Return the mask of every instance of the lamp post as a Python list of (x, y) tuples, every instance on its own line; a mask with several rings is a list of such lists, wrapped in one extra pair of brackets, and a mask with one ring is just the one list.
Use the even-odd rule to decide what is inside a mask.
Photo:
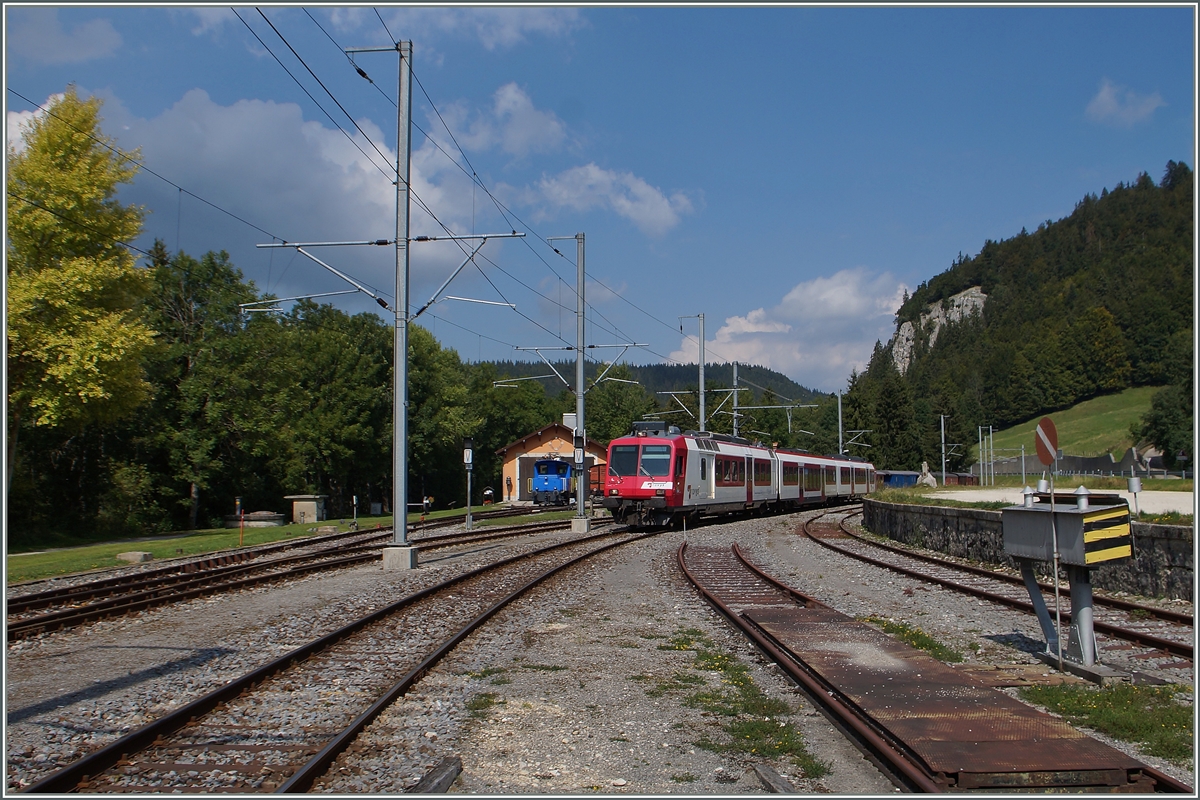
[(463, 444), (463, 459), (466, 471), (467, 481), (466, 512), (466, 530), (472, 530), (471, 499), (471, 481), (473, 462), (473, 440), (469, 437), (465, 437)]

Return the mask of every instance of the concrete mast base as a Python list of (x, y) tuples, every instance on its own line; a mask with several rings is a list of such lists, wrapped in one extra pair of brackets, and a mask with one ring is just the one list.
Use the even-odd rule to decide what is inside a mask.
[(383, 569), (386, 571), (409, 570), (417, 568), (417, 548), (410, 546), (391, 546), (383, 548)]

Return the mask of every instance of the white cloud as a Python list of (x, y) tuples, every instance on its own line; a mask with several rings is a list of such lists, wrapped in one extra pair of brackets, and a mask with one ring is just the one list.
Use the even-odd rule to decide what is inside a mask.
[(1125, 127), (1129, 127), (1151, 116), (1156, 109), (1167, 104), (1157, 92), (1149, 95), (1140, 95), (1128, 88), (1117, 85), (1105, 77), (1098, 92), (1088, 104), (1086, 114), (1092, 121)]
[(66, 31), (58, 17), (58, 10), (51, 8), (14, 8), (8, 14), (8, 29), (5, 36), (9, 56), (27, 60), (36, 64), (55, 65), (82, 63), (114, 54), (122, 44), (122, 38), (107, 19), (92, 19)]
[[(393, 35), (414, 41), (425, 40), (443, 35), (476, 39), (488, 50), (513, 47), (524, 43), (532, 36), (552, 38), (569, 34), (587, 24), (578, 9), (529, 7), (521, 8), (445, 7), (441, 8), (400, 8), (380, 11)], [(338, 9), (331, 14), (334, 23), (343, 32), (376, 28), (380, 34), (384, 33), (375, 15), (362, 9)]]
[[(691, 199), (682, 192), (667, 194), (630, 172), (604, 169), (591, 163), (568, 169), (554, 176), (545, 176), (533, 186), (515, 187), (497, 181), (491, 189), (507, 203), (521, 204), (533, 210), (534, 218), (539, 221), (552, 217), (557, 209), (568, 208), (579, 211), (606, 208), (631, 221), (647, 235), (660, 236), (678, 224), (682, 216), (695, 210)], [(568, 128), (553, 112), (538, 109), (529, 95), (515, 83), (509, 83), (495, 90), (490, 108), (473, 114), (463, 103), (443, 105), (441, 117), (454, 132), (456, 141), (466, 150), (477, 152), (499, 150), (519, 160), (531, 155), (559, 152), (573, 143)], [(430, 176), (446, 172), (446, 187), (454, 183), (457, 170), (428, 139), (414, 155), (414, 164), (419, 161)], [(468, 181), (462, 184), (468, 194), (460, 197), (469, 202), (470, 185)], [(430, 125), (436, 130), (442, 122), (430, 120)]]
[[(214, 102), (205, 91), (195, 88), (157, 117), (139, 120), (112, 97), (105, 104), (106, 129), (118, 133), (123, 149), (141, 146), (145, 163), (181, 187), (266, 231), (292, 241), (357, 241), (394, 237), (396, 192), (388, 171), (396, 156), (383, 131), (368, 118), (356, 122), (382, 152), (381, 157), (360, 133), (353, 135), (357, 148), (339, 131), (305, 119), (298, 104), (242, 100), (226, 106)], [(193, 255), (222, 248), (236, 253), (238, 266), (267, 269), (268, 253), (252, 247), (270, 238), (143, 173), (132, 189), (122, 190), (121, 201), (141, 203), (152, 212), (147, 219), (147, 236), (162, 237), (171, 250), (178, 245)], [(327, 248), (318, 256), (389, 296), (394, 290), (394, 260), (391, 247)], [(347, 288), (339, 280), (302, 258), (274, 250), (272, 279), (279, 280), (283, 266), (290, 265), (284, 282), (265, 287), (283, 296)], [(470, 185), (465, 206), (457, 205), (462, 190), (429, 180), (415, 159), (411, 179), (414, 190), (455, 230), (470, 229)], [(439, 283), (463, 257), (451, 244), (422, 245), (411, 261), (413, 302), (424, 301), (420, 294)], [(414, 201), (411, 218), (412, 236), (443, 232)], [(494, 258), (500, 246), (489, 243), (488, 250)]]
[(619, 172), (601, 168), (592, 162), (540, 180), (537, 187), (544, 199), (552, 205), (584, 211), (597, 207), (606, 207), (631, 221), (647, 235), (661, 236), (680, 222), (681, 216), (692, 211), (693, 206), (689, 198), (680, 191), (669, 195), (629, 172)]
[[(886, 342), (894, 332), (894, 313), (901, 303), (906, 288), (889, 273), (875, 274), (859, 267), (796, 284), (773, 309), (757, 308), (742, 316), (729, 316), (711, 339), (706, 335), (706, 362), (735, 361), (766, 366), (786, 374), (802, 385), (824, 391), (843, 390), (852, 369), (862, 370), (867, 365), (876, 340)], [(671, 356), (672, 360), (695, 363), (698, 359), (698, 341), (686, 338)]]
[[(26, 144), (23, 138), (27, 132), (29, 124), (36, 118), (44, 116), (45, 112), (40, 109), (30, 111), (8, 111), (6, 117), (6, 145), (18, 153), (24, 151)], [(52, 94), (42, 105), (43, 109), (62, 99), (65, 95), (61, 93)]]
[[(545, 153), (558, 151), (567, 140), (566, 126), (553, 112), (537, 109), (529, 95), (515, 83), (508, 83), (495, 91), (491, 109), (473, 115), (460, 103), (451, 104), (442, 109), (442, 117), (454, 132), (456, 140), (467, 150), (482, 152), (496, 148), (517, 158), (522, 158), (532, 153)], [(439, 122), (431, 121), (435, 131), (442, 126)]]
[(237, 19), (231, 7), (196, 7), (187, 9), (185, 12), (197, 18), (197, 24), (190, 30), (193, 35), (201, 35), (212, 32), (219, 32), (227, 23), (231, 24)]

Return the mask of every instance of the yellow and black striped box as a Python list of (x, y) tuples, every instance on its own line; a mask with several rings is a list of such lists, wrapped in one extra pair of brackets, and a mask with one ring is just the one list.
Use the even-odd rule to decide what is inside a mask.
[(1093, 498), (1099, 501), (1087, 509), (1079, 509), (1071, 496), (1061, 497), (1052, 513), (1050, 503), (1039, 500), (1030, 507), (1020, 506), (1006, 507), (1002, 512), (1004, 550), (1009, 556), (1049, 562), (1054, 558), (1053, 541), (1057, 540), (1060, 561), (1064, 564), (1085, 567), (1134, 557), (1129, 505), (1119, 496), (1106, 495)]
[(1132, 557), (1132, 540), (1129, 511), (1127, 506), (1118, 506), (1091, 511), (1083, 513), (1083, 539), (1086, 565)]

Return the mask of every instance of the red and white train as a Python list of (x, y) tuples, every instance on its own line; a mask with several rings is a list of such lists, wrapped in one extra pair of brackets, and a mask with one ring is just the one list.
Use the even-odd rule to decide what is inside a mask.
[(808, 506), (850, 501), (875, 490), (875, 469), (871, 463), (852, 457), (820, 456), (801, 451), (768, 447), (723, 434), (688, 432), (657, 422), (635, 422), (632, 435), (612, 440), (608, 450), (607, 474), (603, 486), (603, 502), (618, 523), (641, 527), (665, 526), (683, 520), (695, 522), (699, 517), (742, 512), (779, 512)]

